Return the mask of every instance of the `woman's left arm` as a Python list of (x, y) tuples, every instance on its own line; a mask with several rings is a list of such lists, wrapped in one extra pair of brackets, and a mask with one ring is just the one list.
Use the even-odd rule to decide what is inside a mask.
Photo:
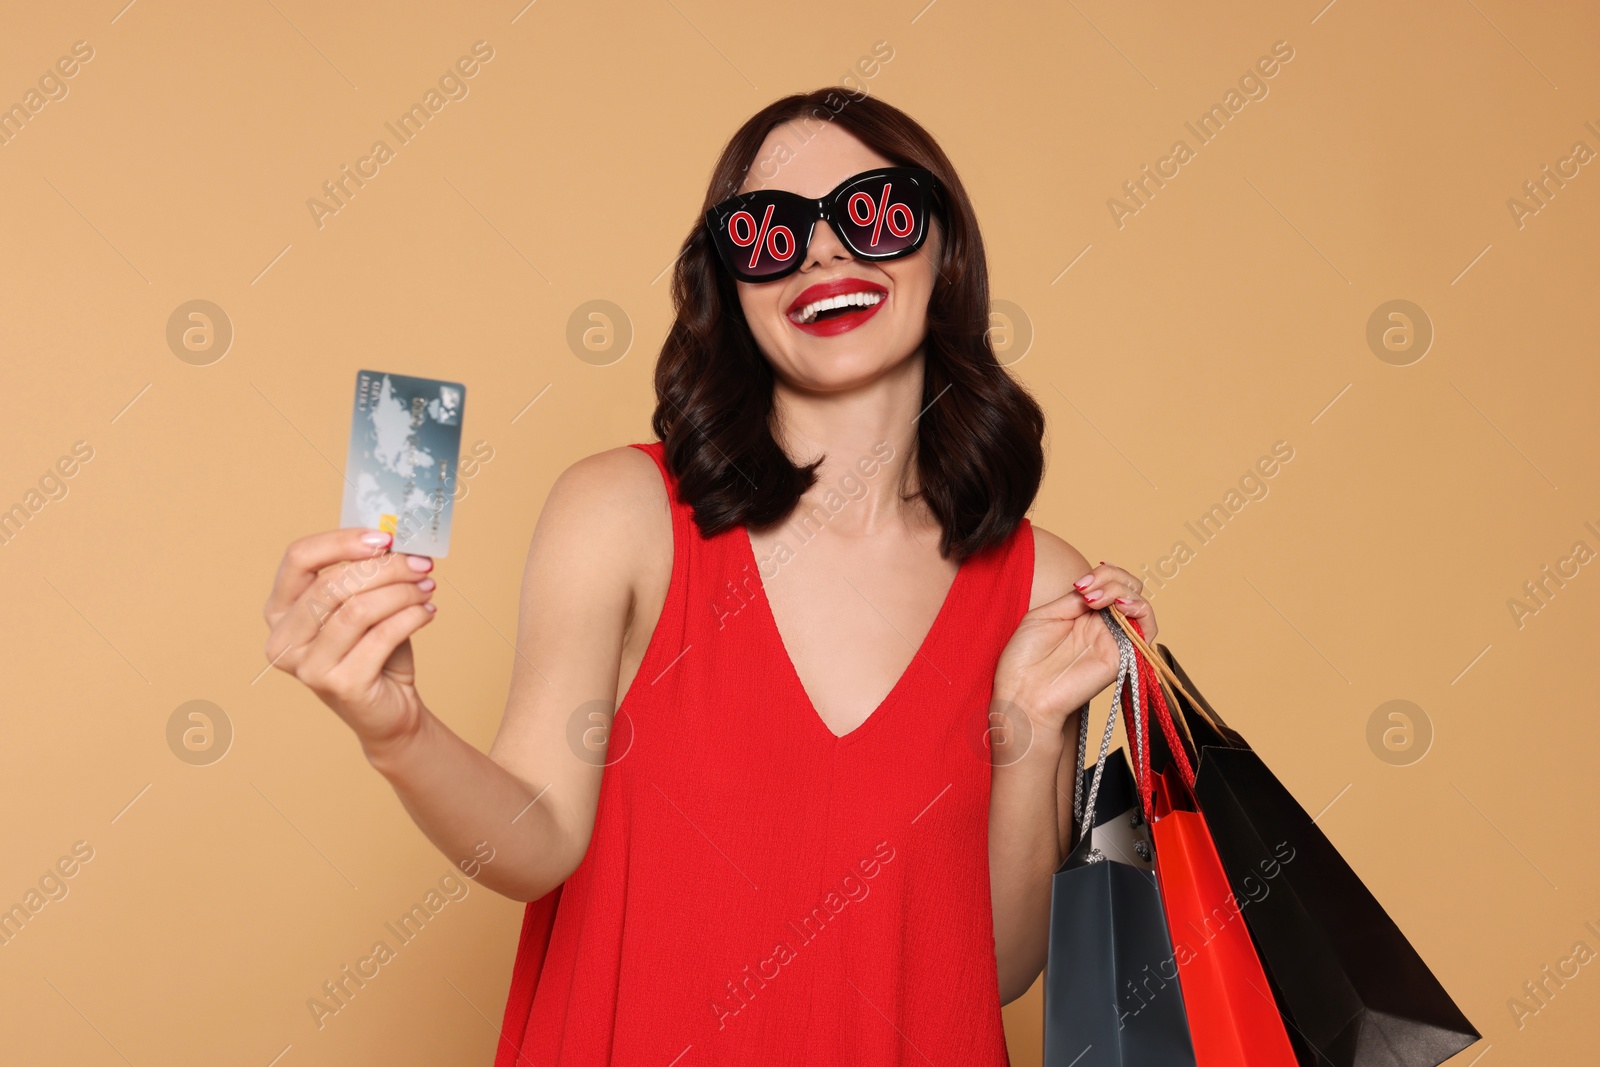
[(1035, 526), (1035, 571), (1030, 608), (1005, 648), (997, 666), (990, 716), (992, 776), (989, 821), (990, 880), (1001, 1003), (1007, 1003), (1025, 993), (1042, 971), (1047, 953), (1051, 882), (1070, 834), (1070, 805), (1071, 760), (1075, 760), (1079, 709), (1115, 680), (1119, 649), (1097, 612), (1113, 603), (1128, 617), (1137, 619), (1147, 641), (1156, 637), (1153, 609), (1140, 595), (1143, 586), (1131, 572), (1104, 563), (1092, 568), (1083, 556), (1061, 539)]

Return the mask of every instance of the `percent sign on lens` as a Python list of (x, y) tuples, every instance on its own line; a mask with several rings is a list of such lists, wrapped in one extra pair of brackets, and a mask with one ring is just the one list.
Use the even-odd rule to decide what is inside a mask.
[[(793, 232), (786, 226), (768, 227), (776, 205), (768, 204), (759, 228), (749, 211), (739, 211), (730, 217), (728, 225), (729, 238), (739, 247), (753, 247), (748, 269), (754, 270), (764, 246), (774, 261), (782, 262), (794, 254), (796, 241)], [(780, 235), (788, 249), (780, 255), (777, 246)], [(744, 230), (741, 235), (741, 222)]]
[[(860, 227), (874, 226), (868, 246), (874, 248), (878, 245), (883, 225), (887, 222), (891, 233), (897, 237), (905, 237), (911, 233), (915, 224), (914, 216), (910, 206), (903, 202), (890, 202), (892, 183), (886, 182), (883, 187), (880, 202), (875, 204), (867, 193), (860, 191), (853, 193), (848, 200), (847, 210), (851, 221)], [(858, 205), (865, 203), (865, 216), (858, 213)], [(896, 226), (896, 218), (904, 220), (904, 230)]]

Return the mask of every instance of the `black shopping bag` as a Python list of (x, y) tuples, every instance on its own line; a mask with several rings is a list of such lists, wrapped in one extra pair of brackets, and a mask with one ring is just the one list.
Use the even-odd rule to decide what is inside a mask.
[(1374, 896), (1304, 810), (1238, 732), (1225, 723), (1195, 687), (1169, 648), (1158, 643), (1154, 648), (1169, 676), (1168, 694), (1198, 754), (1195, 794), (1269, 979), (1302, 1063), (1310, 1067), (1436, 1067), (1481, 1037)]
[(1123, 654), (1112, 705), (1086, 802), (1081, 793), (1087, 734), (1087, 706), (1080, 711), (1079, 749), (1074, 786), (1076, 844), (1053, 877), (1048, 956), (1045, 973), (1044, 1067), (1194, 1067), (1195, 1059), (1178, 979), (1178, 971), (1154, 874), (1149, 870), (1148, 839), (1131, 770), (1121, 748), (1106, 756), (1130, 668), (1132, 647), (1125, 637), (1118, 637)]

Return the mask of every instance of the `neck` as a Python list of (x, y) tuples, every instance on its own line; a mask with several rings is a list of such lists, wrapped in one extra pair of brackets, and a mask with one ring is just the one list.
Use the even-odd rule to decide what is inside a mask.
[[(845, 536), (867, 535), (892, 524), (922, 526), (932, 521), (922, 504), (901, 499), (917, 489), (916, 460), (917, 421), (922, 409), (924, 359), (920, 352), (870, 383), (849, 391), (826, 393), (797, 391), (779, 382), (775, 384), (773, 428), (774, 438), (795, 463), (808, 463), (822, 456), (815, 485), (799, 501), (796, 515), (832, 503), (837, 510), (828, 527)], [(850, 503), (840, 508), (840, 498)]]

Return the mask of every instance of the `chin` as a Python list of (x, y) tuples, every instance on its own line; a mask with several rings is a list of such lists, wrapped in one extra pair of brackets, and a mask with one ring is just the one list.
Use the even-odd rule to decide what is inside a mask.
[(880, 347), (857, 344), (842, 344), (836, 339), (830, 339), (828, 347), (818, 346), (803, 353), (794, 353), (791, 357), (795, 385), (806, 390), (821, 392), (840, 392), (870, 384), (903, 362), (903, 358), (889, 357)]

